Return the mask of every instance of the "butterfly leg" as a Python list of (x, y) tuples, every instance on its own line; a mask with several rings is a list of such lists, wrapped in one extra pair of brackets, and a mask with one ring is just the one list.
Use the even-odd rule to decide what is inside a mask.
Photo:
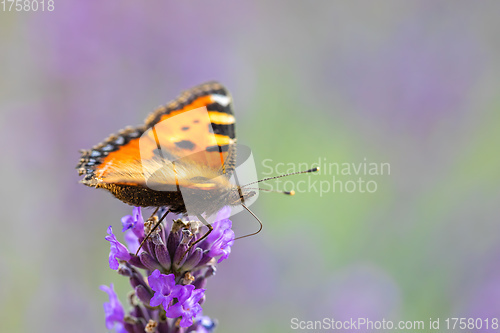
[[(140, 244), (139, 248), (137, 250), (135, 255), (137, 256), (140, 250), (145, 242), (150, 236), (159, 226), (166, 217), (170, 211), (170, 209), (168, 209), (162, 216), (154, 226), (148, 234), (143, 240)], [(152, 218), (156, 213), (159, 209), (161, 207), (157, 207), (153, 214), (151, 216), (148, 220)]]
[(156, 207), (156, 208), (149, 218), (147, 219), (149, 220), (153, 218), (156, 214), (160, 208), (161, 207)]
[(213, 230), (213, 229), (212, 225), (208, 222), (207, 222), (205, 218), (199, 214), (197, 214), (197, 216), (202, 223), (209, 229), (203, 236), (191, 244), (188, 248), (184, 254), (180, 259), (179, 262), (181, 262), (186, 254), (190, 251), (192, 247), (199, 243), (208, 237), (208, 236)]
[(190, 248), (192, 247), (206, 238), (213, 230), (213, 229), (212, 225), (205, 220), (199, 213), (197, 216), (200, 220), (209, 230), (200, 238), (193, 243), (190, 247)]

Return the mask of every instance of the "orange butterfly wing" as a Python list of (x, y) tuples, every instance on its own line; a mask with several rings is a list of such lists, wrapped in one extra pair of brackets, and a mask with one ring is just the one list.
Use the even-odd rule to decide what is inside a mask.
[[(187, 165), (204, 167), (208, 169), (210, 174), (225, 173), (230, 174), (234, 167), (236, 139), (234, 127), (235, 120), (233, 115), (230, 95), (223, 86), (215, 82), (210, 82), (198, 86), (181, 94), (177, 99), (158, 109), (147, 118), (144, 125), (134, 128), (127, 128), (109, 137), (104, 141), (90, 150), (83, 151), (81, 160), (77, 167), (80, 174), (85, 176), (82, 182), (90, 186), (96, 186), (100, 183), (127, 185), (145, 185), (146, 179), (147, 165), (156, 165), (161, 161), (179, 161)], [(178, 185), (177, 175), (172, 182)]]

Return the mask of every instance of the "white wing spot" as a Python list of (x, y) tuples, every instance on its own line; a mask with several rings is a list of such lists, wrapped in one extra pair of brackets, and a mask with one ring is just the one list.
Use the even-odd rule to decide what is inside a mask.
[(218, 94), (214, 94), (212, 95), (211, 96), (212, 100), (220, 104), (225, 107), (229, 105), (231, 101), (231, 98), (228, 96), (226, 96)]

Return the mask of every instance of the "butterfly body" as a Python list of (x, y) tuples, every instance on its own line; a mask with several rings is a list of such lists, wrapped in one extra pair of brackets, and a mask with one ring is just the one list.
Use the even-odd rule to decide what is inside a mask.
[(242, 190), (239, 186), (231, 184), (230, 177), (235, 167), (236, 155), (236, 139), (231, 101), (231, 97), (225, 88), (217, 82), (210, 82), (196, 87), (183, 93), (175, 100), (153, 112), (146, 120), (144, 125), (133, 128), (129, 127), (111, 136), (91, 149), (82, 151), (82, 156), (77, 167), (80, 174), (85, 176), (81, 182), (88, 186), (107, 190), (120, 200), (131, 205), (145, 207), (168, 207), (172, 212), (188, 214), (186, 203), (189, 203), (189, 214), (213, 214), (226, 205), (236, 205), (243, 199), (253, 196), (254, 192)]

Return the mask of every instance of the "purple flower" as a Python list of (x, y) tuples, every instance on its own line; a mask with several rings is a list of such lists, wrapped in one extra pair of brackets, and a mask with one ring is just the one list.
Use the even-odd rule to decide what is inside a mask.
[(144, 220), (142, 216), (141, 209), (140, 207), (134, 207), (132, 215), (127, 215), (121, 218), (121, 222), (123, 227), (122, 232), (126, 232), (124, 236), (125, 241), (131, 253), (135, 253), (140, 245), (140, 239), (145, 238), (144, 229)]
[[(231, 251), (231, 246), (233, 245), (235, 236), (231, 228), (233, 223), (228, 219), (224, 218), (213, 223), (214, 230), (211, 233), (207, 238), (206, 242), (211, 245), (209, 255), (213, 257), (222, 256), (218, 259), (218, 263), (219, 263), (228, 257)], [(225, 206), (217, 216), (223, 216), (229, 208)]]
[(131, 256), (127, 248), (123, 244), (118, 241), (112, 231), (112, 227), (109, 225), (107, 232), (109, 236), (107, 236), (104, 238), (110, 242), (109, 265), (111, 269), (116, 270), (119, 266), (118, 259), (127, 261), (131, 259)]
[(181, 327), (188, 327), (193, 325), (193, 318), (198, 316), (202, 310), (201, 306), (199, 302), (204, 295), (205, 289), (198, 289), (194, 290), (194, 285), (187, 285), (182, 288), (178, 296), (177, 297), (179, 302), (175, 304), (166, 309), (166, 317), (173, 318), (182, 317), (180, 324)]
[(148, 277), (148, 281), (151, 288), (155, 292), (153, 296), (150, 301), (150, 306), (154, 307), (162, 304), (164, 309), (167, 309), (174, 298), (177, 297), (182, 288), (182, 286), (175, 284), (175, 278), (174, 274), (165, 275), (160, 273), (161, 272), (157, 269)]
[(131, 229), (138, 238), (140, 237), (144, 237), (144, 220), (141, 213), (141, 208), (139, 207), (134, 207), (132, 215), (128, 215), (124, 216), (121, 220), (123, 227), (122, 232), (126, 232), (124, 231)]
[(124, 310), (114, 290), (112, 282), (109, 287), (105, 285), (100, 286), (100, 289), (108, 294), (109, 298), (109, 303), (104, 303), (105, 319), (106, 324), (106, 328), (109, 330), (115, 329), (118, 333), (126, 333), (127, 331), (124, 327)]

